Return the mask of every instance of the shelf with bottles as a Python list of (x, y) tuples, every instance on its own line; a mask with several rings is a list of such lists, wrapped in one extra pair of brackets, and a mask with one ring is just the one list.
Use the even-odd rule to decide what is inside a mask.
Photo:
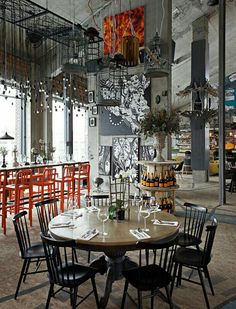
[(179, 135), (175, 137), (175, 145), (177, 149), (178, 147), (178, 152), (181, 153), (185, 153), (185, 151), (190, 150), (191, 150), (191, 131), (182, 131)]
[(175, 190), (179, 188), (179, 187), (176, 183), (176, 177), (174, 171), (165, 170), (165, 172), (160, 172), (159, 174), (156, 170), (156, 172), (152, 173), (145, 171), (143, 173), (141, 177), (141, 180), (139, 185), (140, 189), (144, 190), (153, 191), (160, 191)]

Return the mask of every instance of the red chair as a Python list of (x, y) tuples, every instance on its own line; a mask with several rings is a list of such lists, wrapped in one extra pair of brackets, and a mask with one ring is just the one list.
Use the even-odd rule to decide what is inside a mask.
[[(19, 170), (16, 174), (15, 183), (5, 185), (5, 189), (3, 193), (2, 214), (2, 223), (4, 234), (6, 234), (6, 225), (7, 211), (15, 214), (23, 210), (28, 209), (29, 215), (30, 224), (32, 227), (32, 219), (33, 221), (32, 214), (33, 204), (32, 195), (33, 191), (32, 190), (32, 169), (25, 169)], [(9, 195), (12, 200), (7, 199)]]
[(64, 205), (65, 199), (69, 200), (70, 196), (73, 200), (74, 198), (75, 193), (74, 178), (75, 170), (75, 166), (71, 165), (67, 165), (69, 166), (64, 166), (62, 170), (62, 178), (56, 178), (56, 185), (58, 193), (57, 196), (60, 200), (60, 209), (63, 213), (64, 211)]
[(34, 201), (35, 201), (39, 202), (49, 198), (55, 198), (56, 194), (56, 188), (55, 183), (56, 175), (57, 173), (56, 168), (45, 168), (42, 174), (37, 174), (33, 176), (34, 180), (33, 183), (33, 187), (36, 187), (38, 196)]
[(75, 174), (74, 178), (76, 187), (75, 191), (77, 191), (78, 207), (80, 207), (80, 198), (82, 193), (80, 192), (83, 190), (87, 190), (87, 195), (90, 196), (90, 164), (88, 163), (80, 163), (78, 167), (78, 171), (75, 172)]

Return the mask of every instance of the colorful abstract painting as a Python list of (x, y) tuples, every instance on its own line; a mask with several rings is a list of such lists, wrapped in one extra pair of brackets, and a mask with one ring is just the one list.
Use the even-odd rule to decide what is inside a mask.
[(144, 6), (141, 6), (134, 9), (123, 12), (114, 16), (108, 16), (104, 18), (104, 54), (106, 55), (110, 54), (114, 54), (119, 50), (121, 38), (124, 36), (135, 35), (139, 40), (139, 46), (142, 47), (144, 46)]

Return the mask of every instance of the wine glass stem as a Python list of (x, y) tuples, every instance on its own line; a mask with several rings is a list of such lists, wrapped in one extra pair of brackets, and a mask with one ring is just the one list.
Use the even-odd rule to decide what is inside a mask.
[(103, 236), (105, 232), (105, 226), (104, 222), (106, 221), (103, 221), (102, 227), (103, 231)]
[(144, 230), (146, 230), (146, 217), (144, 217)]

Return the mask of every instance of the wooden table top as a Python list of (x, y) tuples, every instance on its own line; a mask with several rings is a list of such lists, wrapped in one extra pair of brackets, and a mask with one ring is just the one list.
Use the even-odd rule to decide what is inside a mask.
[[(82, 216), (74, 220), (76, 228), (72, 229), (68, 227), (62, 228), (51, 228), (53, 224), (67, 222), (72, 220), (71, 218), (63, 215), (59, 215), (52, 220), (49, 225), (49, 230), (53, 237), (63, 239), (75, 239), (79, 246), (85, 249), (101, 252), (111, 249), (117, 248), (128, 250), (134, 250), (138, 239), (130, 233), (130, 229), (144, 228), (143, 217), (138, 222), (138, 213), (132, 208), (130, 220), (126, 219), (122, 221), (112, 220), (114, 221), (108, 219), (105, 223), (105, 230), (108, 234), (107, 236), (97, 235), (93, 238), (89, 240), (84, 240), (80, 238), (87, 230), (96, 228), (97, 230), (102, 231), (102, 222), (97, 217), (97, 212), (90, 213), (85, 209), (75, 210), (82, 214)], [(144, 241), (163, 241), (172, 239), (178, 234), (179, 226), (154, 225), (152, 221), (154, 215), (152, 213), (148, 219), (147, 217), (147, 226), (149, 229), (148, 234), (151, 237)], [(156, 219), (171, 221), (178, 221), (174, 215), (162, 211), (156, 213)]]

